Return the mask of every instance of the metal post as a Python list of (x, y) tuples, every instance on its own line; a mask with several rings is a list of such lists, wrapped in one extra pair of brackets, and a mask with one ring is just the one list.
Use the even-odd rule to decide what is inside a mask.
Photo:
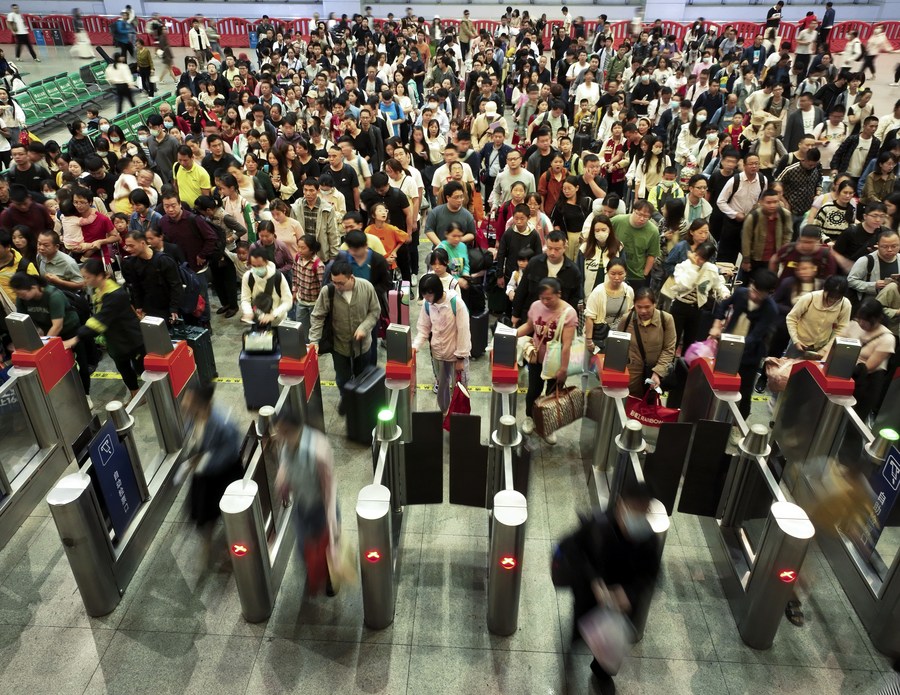
[(117, 435), (128, 453), (142, 501), (147, 501), (150, 495), (141, 461), (139, 452), (135, 444), (133, 436), (134, 419), (126, 410), (121, 401), (113, 400), (106, 405), (106, 411), (116, 428)]
[(89, 475), (82, 473), (73, 473), (62, 478), (47, 496), (47, 501), (59, 533), (87, 613), (91, 616), (101, 616), (110, 613), (119, 603), (121, 595), (116, 578), (114, 555)]
[[(494, 432), (499, 428), (501, 417), (505, 414), (513, 414), (516, 412), (518, 384), (494, 383), (492, 385), (490, 409), (489, 432)], [(504, 411), (504, 407), (509, 408)]]
[(614, 433), (621, 425), (616, 406), (617, 399), (621, 400), (627, 397), (628, 393), (627, 389), (617, 388), (601, 388), (602, 394), (591, 463), (596, 471), (606, 471), (609, 466), (609, 459), (615, 437)]
[(62, 443), (54, 425), (54, 420), (47, 397), (44, 391), (36, 368), (17, 368), (12, 369), (12, 375), (17, 378), (18, 391), (25, 412), (34, 432), (36, 441), (39, 447), (43, 449)]
[(520, 492), (510, 489), (500, 490), (494, 497), (490, 547), (488, 563), (488, 598), (487, 621), (490, 632), (503, 636), (510, 635), (517, 631), (519, 602), (521, 591), (525, 533), (525, 524), (527, 520), (527, 501)]
[[(654, 533), (658, 539), (658, 559), (661, 559), (671, 522), (664, 504), (656, 499), (652, 499), (650, 503), (646, 517)], [(652, 589), (647, 591), (645, 596), (639, 598), (632, 611), (631, 620), (636, 632), (636, 638), (639, 642), (643, 637), (652, 601), (653, 593)]]
[(361, 488), (356, 507), (359, 547), (360, 574), (365, 624), (372, 629), (384, 629), (393, 622), (395, 609), (394, 572), (394, 549), (392, 541), (391, 494), (388, 488), (377, 483)]
[(632, 467), (632, 456), (644, 451), (646, 447), (642, 434), (642, 423), (628, 418), (623, 426), (621, 434), (615, 440), (616, 448), (618, 452), (610, 488), (609, 504), (613, 505), (623, 491), (627, 477), (628, 469)]
[(799, 574), (810, 542), (814, 535), (814, 527), (803, 510), (795, 504), (786, 502), (776, 502), (771, 507), (764, 530), (758, 554), (751, 570), (746, 589), (746, 600), (738, 624), (739, 633), (746, 644), (754, 649), (768, 649), (772, 644), (779, 625), (783, 619), (784, 607), (793, 594), (793, 585)]
[(183, 447), (183, 421), (180, 407), (173, 395), (168, 374), (161, 372), (155, 372), (145, 371), (141, 379), (151, 384), (147, 394), (147, 399), (158, 426), (158, 431), (167, 454), (175, 453)]
[(271, 615), (274, 604), (269, 553), (259, 497), (258, 484), (252, 480), (237, 480), (228, 485), (220, 503), (233, 570), (241, 604), (242, 615), (248, 622), (255, 623), (265, 620)]

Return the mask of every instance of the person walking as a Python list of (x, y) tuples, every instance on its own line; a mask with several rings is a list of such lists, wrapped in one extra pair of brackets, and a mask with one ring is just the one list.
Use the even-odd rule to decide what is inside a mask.
[(127, 100), (132, 108), (135, 106), (132, 89), (136, 87), (131, 71), (126, 62), (126, 56), (122, 53), (116, 53), (114, 56), (114, 62), (106, 67), (104, 74), (108, 83), (112, 85), (115, 89), (117, 104), (117, 112), (122, 114), (124, 101)]
[(658, 309), (656, 295), (650, 288), (641, 287), (634, 291), (633, 309), (620, 321), (618, 330), (631, 334), (628, 358), (629, 394), (643, 398), (648, 388), (659, 388), (662, 381), (670, 372), (674, 363), (676, 342), (676, 331), (673, 317), (667, 312)]
[[(571, 348), (578, 322), (576, 309), (562, 299), (562, 287), (557, 279), (546, 277), (539, 282), (537, 288), (538, 300), (533, 302), (528, 310), (526, 321), (517, 327), (517, 337), (531, 336), (537, 360), (527, 363), (528, 375), (528, 388), (526, 396), (526, 417), (521, 429), (523, 434), (530, 435), (536, 427), (532, 418), (534, 403), (543, 392), (551, 394), (564, 385), (567, 379)], [(557, 441), (557, 434), (553, 432), (545, 436), (545, 442), (553, 446)]]
[(325, 322), (329, 321), (333, 344), (331, 350), (335, 373), (335, 378), (341, 397), (338, 407), (339, 414), (343, 416), (345, 412), (343, 397), (346, 384), (352, 376), (361, 375), (367, 365), (374, 363), (370, 358), (370, 350), (372, 343), (372, 332), (382, 311), (375, 287), (366, 279), (355, 276), (349, 263), (341, 258), (332, 263), (330, 274), (330, 283), (322, 288), (311, 314), (309, 341), (317, 350), (325, 332)]
[(31, 43), (31, 35), (27, 23), (19, 11), (20, 9), (18, 4), (13, 4), (10, 11), (7, 16), (7, 23), (15, 37), (16, 49), (16, 60), (20, 59), (21, 55), (21, 50), (23, 46), (27, 48), (35, 62), (41, 62), (40, 58), (38, 58)]
[(333, 597), (336, 593), (329, 574), (327, 552), (334, 560), (340, 537), (333, 451), (326, 435), (310, 426), (301, 424), (296, 413), (281, 413), (275, 423), (275, 432), (282, 445), (280, 449), (278, 470), (275, 483), (277, 490), (284, 503), (293, 500), (292, 513), (296, 531), (298, 552), (305, 558), (307, 576), (306, 592), (315, 595), (324, 587), (327, 596)]
[(183, 401), (183, 410), (185, 417), (184, 448), (181, 455), (185, 462), (175, 476), (183, 478), (188, 472), (192, 473), (189, 492), (190, 516), (203, 535), (205, 552), (204, 559), (208, 558), (214, 524), (221, 514), (219, 504), (229, 484), (242, 478), (244, 472), (240, 456), (242, 436), (236, 425), (222, 409), (213, 405), (215, 386), (211, 383), (192, 385), (188, 388)]
[(424, 301), (417, 323), (417, 333), (412, 348), (418, 351), (427, 341), (429, 346), (434, 371), (437, 377), (437, 400), (441, 412), (446, 414), (449, 408), (454, 387), (457, 381), (464, 385), (468, 383), (467, 369), (471, 348), (469, 313), (465, 304), (454, 290), (444, 290), (442, 279), (433, 273), (423, 276), (419, 284), (419, 295)]
[[(560, 580), (571, 588), (573, 595), (573, 642), (581, 638), (578, 628), (579, 621), (601, 605), (632, 617), (641, 605), (646, 605), (650, 600), (660, 568), (659, 541), (646, 517), (653, 497), (648, 485), (641, 482), (628, 487), (616, 500), (614, 504), (584, 520), (576, 531), (560, 541), (554, 559), (554, 565), (562, 570)], [(615, 693), (616, 688), (611, 675), (594, 659), (590, 666), (603, 694)]]
[(81, 59), (93, 59), (94, 53), (89, 36), (84, 27), (84, 22), (79, 8), (72, 9), (72, 16), (74, 36), (74, 43), (69, 52), (73, 57)]

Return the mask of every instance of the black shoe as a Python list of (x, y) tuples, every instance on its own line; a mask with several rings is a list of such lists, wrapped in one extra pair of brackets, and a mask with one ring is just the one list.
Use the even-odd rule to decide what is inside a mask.
[(228, 312), (228, 307), (224, 306), (222, 306), (215, 312), (219, 315), (224, 314), (227, 310)]
[(767, 385), (767, 374), (761, 374), (758, 379), (755, 385), (754, 390), (757, 394), (761, 394), (765, 392)]
[(235, 308), (228, 308), (224, 313), (224, 317), (225, 319), (229, 319), (236, 315), (239, 311)]
[(325, 592), (327, 597), (332, 597), (336, 596), (337, 592), (334, 588), (329, 577), (326, 583)]
[(342, 417), (346, 415), (346, 408), (344, 404), (342, 398), (341, 400), (339, 400), (337, 411), (338, 409), (338, 414)]
[(603, 695), (615, 695), (616, 691), (616, 687), (613, 679), (598, 663), (595, 658), (591, 663), (591, 670), (598, 683), (598, 691)]

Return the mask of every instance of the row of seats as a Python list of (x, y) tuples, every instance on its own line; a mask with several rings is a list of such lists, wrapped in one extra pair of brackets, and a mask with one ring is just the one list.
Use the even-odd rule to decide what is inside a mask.
[(112, 93), (104, 72), (106, 64), (103, 60), (84, 66), (76, 73), (60, 73), (32, 83), (12, 95), (21, 106), (26, 116), (26, 127), (34, 130), (65, 122), (91, 104), (97, 105), (102, 98)]
[(141, 104), (126, 111), (112, 119), (111, 123), (119, 126), (123, 131), (127, 140), (137, 140), (137, 128), (141, 125), (145, 124), (148, 116), (155, 113), (159, 113), (159, 106), (164, 102), (172, 102), (174, 98), (174, 92), (167, 92), (167, 93), (156, 96)]

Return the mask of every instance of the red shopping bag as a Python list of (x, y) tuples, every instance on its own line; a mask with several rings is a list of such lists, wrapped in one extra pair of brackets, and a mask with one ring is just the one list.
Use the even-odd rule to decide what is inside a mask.
[(643, 399), (629, 394), (626, 404), (626, 411), (627, 417), (634, 419), (649, 427), (657, 427), (666, 422), (678, 422), (679, 409), (666, 407), (660, 404), (659, 396), (655, 390), (649, 388)]
[(307, 570), (307, 590), (310, 595), (320, 594), (324, 589), (328, 576), (328, 564), (327, 555), (329, 544), (329, 535), (327, 529), (318, 537), (306, 538), (304, 545), (304, 558)]
[(449, 407), (443, 423), (443, 428), (449, 432), (450, 430), (450, 418), (452, 414), (471, 414), (471, 405), (468, 391), (460, 380), (460, 376), (459, 372)]

